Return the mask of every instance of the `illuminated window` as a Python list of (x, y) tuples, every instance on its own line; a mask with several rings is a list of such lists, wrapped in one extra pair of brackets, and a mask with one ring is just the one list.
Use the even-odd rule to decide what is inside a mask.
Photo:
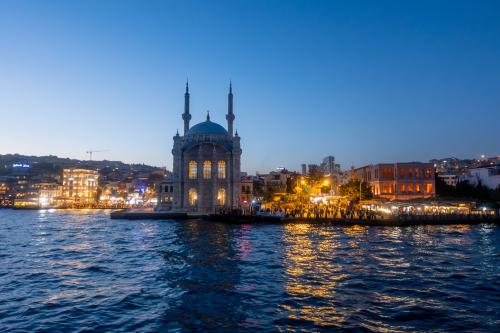
[(218, 161), (218, 178), (221, 179), (225, 179), (226, 177), (226, 162), (222, 160), (220, 161)]
[(211, 169), (212, 163), (209, 161), (204, 161), (203, 166), (203, 178), (206, 179), (210, 179), (211, 177)]
[(401, 184), (400, 187), (400, 192), (405, 192), (405, 184)]
[(226, 199), (226, 192), (224, 188), (220, 188), (218, 191), (217, 196), (217, 200), (219, 205), (225, 205)]
[(407, 189), (409, 193), (412, 193), (413, 191), (413, 184), (409, 183), (407, 187), (409, 188)]
[(194, 188), (190, 188), (188, 192), (188, 197), (189, 205), (192, 206), (196, 205), (197, 201), (197, 192)]
[(415, 190), (418, 194), (419, 193), (421, 192), (420, 185), (421, 184), (416, 184), (415, 186)]
[(431, 185), (433, 184), (426, 184), (426, 192), (428, 193), (432, 193), (433, 186)]
[(191, 161), (189, 162), (188, 173), (188, 178), (191, 179), (196, 179), (197, 177), (197, 162), (193, 161)]

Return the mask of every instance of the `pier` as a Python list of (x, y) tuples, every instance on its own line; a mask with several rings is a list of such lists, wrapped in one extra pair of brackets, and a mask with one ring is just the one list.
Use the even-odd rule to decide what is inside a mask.
[(350, 226), (354, 225), (369, 226), (392, 226), (396, 227), (424, 225), (472, 225), (486, 223), (500, 224), (500, 218), (496, 215), (428, 215), (406, 216), (397, 216), (389, 218), (380, 219), (354, 218), (321, 218), (287, 217), (281, 218), (277, 216), (265, 216), (234, 214), (215, 214), (205, 215), (184, 213), (160, 212), (149, 210), (120, 210), (111, 212), (110, 218), (118, 220), (178, 220), (197, 219), (202, 221), (208, 221), (231, 224), (285, 224), (289, 223), (327, 225)]
[(151, 210), (118, 210), (110, 212), (110, 219), (135, 220), (181, 220), (191, 218), (196, 218), (194, 217), (189, 217), (187, 213), (160, 212), (155, 211)]

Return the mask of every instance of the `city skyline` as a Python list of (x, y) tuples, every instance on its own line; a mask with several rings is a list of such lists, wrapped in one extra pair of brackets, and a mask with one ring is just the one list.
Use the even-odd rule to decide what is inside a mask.
[(89, 149), (108, 149), (94, 158), (172, 167), (171, 141), (177, 129), (182, 130), (183, 95), (186, 78), (190, 81), (192, 125), (204, 120), (209, 109), (212, 120), (225, 126), (226, 98), (229, 82), (233, 81), (235, 126), (242, 137), (242, 171), (266, 171), (282, 166), (297, 171), (302, 163), (319, 163), (324, 156), (334, 155), (343, 168), (383, 162), (422, 161), (444, 157), (477, 158), (482, 154), (493, 156), (500, 154), (496, 133), (499, 119), (500, 57), (500, 4), (493, 2), (423, 2), (402, 4), (385, 2), (330, 3), (319, 2), (312, 6), (305, 2), (272, 3), (256, 2), (183, 3), (85, 2), (70, 5), (57, 1), (43, 2), (3, 2), (0, 6), (0, 41), (4, 47), (0, 53), (0, 115), (8, 124), (0, 134), (1, 154), (55, 155), (83, 159)]

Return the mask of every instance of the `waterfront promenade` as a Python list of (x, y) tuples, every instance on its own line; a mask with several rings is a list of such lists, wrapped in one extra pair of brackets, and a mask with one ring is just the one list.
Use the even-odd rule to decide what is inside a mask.
[(177, 220), (198, 219), (207, 220), (224, 223), (235, 223), (239, 224), (252, 223), (276, 223), (280, 224), (287, 223), (328, 224), (342, 226), (360, 225), (367, 226), (401, 226), (424, 225), (452, 225), (489, 223), (500, 224), (500, 219), (498, 214), (448, 214), (387, 216), (384, 218), (379, 218), (369, 215), (361, 215), (366, 217), (341, 217), (337, 218), (331, 217), (294, 217), (286, 216), (282, 218), (273, 215), (263, 216), (233, 213), (231, 214), (212, 214), (206, 215), (183, 213), (159, 212), (152, 210), (139, 209), (141, 210), (118, 210), (110, 213), (110, 219), (137, 220)]

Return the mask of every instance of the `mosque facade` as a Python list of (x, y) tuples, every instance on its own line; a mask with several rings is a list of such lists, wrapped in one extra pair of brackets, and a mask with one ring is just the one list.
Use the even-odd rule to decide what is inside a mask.
[(233, 110), (233, 100), (232, 85), (229, 86), (228, 101), (228, 108), (226, 116), (227, 124), (227, 129), (221, 125), (210, 120), (210, 116), (208, 112), (205, 121), (191, 127), (190, 98), (189, 87), (186, 82), (184, 110), (182, 117), (184, 124), (183, 136), (178, 133), (173, 137), (173, 171), (169, 180), (159, 183), (158, 210), (206, 214), (215, 212), (222, 209), (226, 210), (240, 208), (240, 160), (242, 151), (240, 145), (240, 138), (237, 132), (233, 134), (233, 125), (235, 117)]

